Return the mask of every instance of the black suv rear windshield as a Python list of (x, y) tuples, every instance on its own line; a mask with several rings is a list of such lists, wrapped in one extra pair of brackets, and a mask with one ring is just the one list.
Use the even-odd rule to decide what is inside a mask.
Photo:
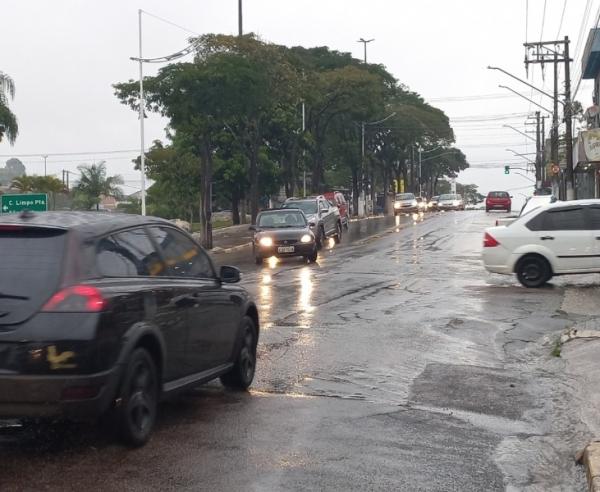
[(66, 243), (66, 231), (60, 230), (0, 225), (0, 325), (12, 324), (24, 321), (38, 310), (50, 297), (55, 291), (59, 283), (63, 256)]
[(490, 192), (488, 195), (488, 197), (493, 198), (509, 198), (509, 194), (506, 192), (500, 191), (496, 191), (494, 192)]
[(290, 208), (299, 209), (303, 211), (304, 213), (309, 215), (317, 213), (317, 200), (299, 200), (297, 201), (288, 201), (283, 204), (281, 208)]

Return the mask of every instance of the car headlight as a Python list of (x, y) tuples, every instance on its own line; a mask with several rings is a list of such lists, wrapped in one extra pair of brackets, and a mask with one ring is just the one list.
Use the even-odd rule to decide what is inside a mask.
[(456, 200), (453, 202), (454, 207), (455, 206), (456, 206), (460, 205), (460, 201)]
[(264, 247), (271, 247), (273, 244), (273, 239), (270, 237), (263, 237), (259, 240), (259, 244)]
[(401, 208), (401, 204), (399, 202), (395, 202), (394, 205), (394, 209), (399, 209)]
[(306, 234), (302, 236), (300, 240), (302, 244), (303, 243), (308, 243), (312, 242), (312, 236), (308, 234)]
[(413, 199), (412, 206), (417, 206), (417, 202), (418, 201), (414, 200)]

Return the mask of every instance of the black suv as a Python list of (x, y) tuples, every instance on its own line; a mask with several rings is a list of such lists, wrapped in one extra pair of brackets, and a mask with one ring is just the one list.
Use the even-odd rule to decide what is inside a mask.
[(142, 445), (148, 440), (154, 424), (159, 399), (219, 377), (226, 386), (245, 390), (254, 378), (259, 327), (257, 309), (243, 288), (229, 284), (240, 281), (239, 271), (232, 267), (222, 267), (218, 276), (209, 256), (192, 238), (169, 222), (159, 219), (130, 215), (78, 212), (51, 212), (35, 214), (27, 213), (0, 218), (0, 418), (60, 418), (88, 420), (107, 415), (115, 419), (123, 439), (131, 445)]

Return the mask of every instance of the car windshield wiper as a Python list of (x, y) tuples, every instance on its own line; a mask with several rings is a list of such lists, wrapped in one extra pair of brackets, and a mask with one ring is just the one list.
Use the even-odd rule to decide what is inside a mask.
[(27, 300), (31, 299), (29, 297), (16, 295), (7, 294), (0, 292), (0, 299), (6, 299), (23, 300)]

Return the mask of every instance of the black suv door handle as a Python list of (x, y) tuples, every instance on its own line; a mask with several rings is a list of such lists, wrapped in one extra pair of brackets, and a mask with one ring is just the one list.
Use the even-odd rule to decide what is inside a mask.
[(550, 236), (543, 236), (539, 239), (544, 240), (554, 240), (554, 237)]

